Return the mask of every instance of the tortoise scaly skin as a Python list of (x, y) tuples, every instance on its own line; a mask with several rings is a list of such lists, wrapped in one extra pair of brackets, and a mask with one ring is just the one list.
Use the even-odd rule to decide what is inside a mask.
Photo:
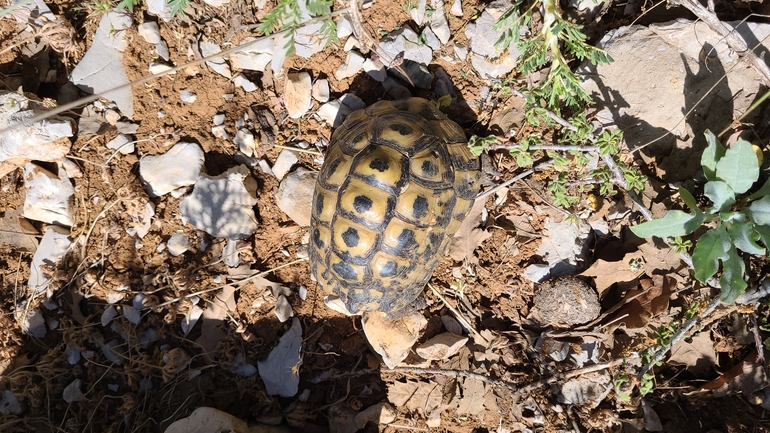
[(333, 134), (314, 190), (309, 254), (311, 270), (325, 294), (338, 296), (351, 314), (375, 311), (391, 314), (407, 307), (419, 296), (445, 251), (452, 237), (470, 210), (479, 189), (481, 176), (479, 159), (470, 153), (463, 130), (429, 101), (420, 97), (397, 101), (380, 101), (365, 109), (353, 112)]

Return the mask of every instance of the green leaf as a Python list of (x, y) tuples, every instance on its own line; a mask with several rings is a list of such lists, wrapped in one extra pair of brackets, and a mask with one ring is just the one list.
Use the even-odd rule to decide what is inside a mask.
[(708, 181), (704, 188), (704, 194), (714, 203), (714, 209), (711, 213), (715, 213), (729, 209), (730, 206), (735, 203), (735, 194), (727, 183), (720, 181)]
[(697, 203), (695, 199), (691, 193), (685, 188), (680, 186), (679, 191), (680, 196), (687, 206), (693, 211), (698, 212), (699, 208), (697, 207)]
[(770, 196), (766, 196), (761, 199), (755, 201), (751, 203), (746, 210), (746, 214), (754, 223), (767, 226), (770, 226)]
[(726, 304), (732, 304), (745, 290), (748, 284), (744, 281), (745, 265), (743, 260), (738, 254), (735, 248), (730, 248), (727, 252), (727, 258), (723, 260), (723, 271), (720, 280), (722, 292), (720, 300)]
[(705, 130), (705, 135), (708, 145), (708, 146), (704, 151), (701, 158), (701, 165), (703, 166), (704, 174), (708, 180), (716, 180), (716, 168), (717, 162), (725, 155), (725, 148), (720, 143), (716, 136), (709, 130)]
[(724, 156), (716, 163), (716, 177), (721, 180), (725, 181), (733, 190), (737, 194), (742, 194), (748, 190), (758, 178), (759, 174), (759, 169), (757, 157), (752, 148), (750, 143), (744, 140), (738, 140), (731, 148), (726, 151)]
[(641, 238), (645, 238), (653, 236), (660, 237), (667, 237), (684, 236), (692, 232), (686, 229), (686, 224), (696, 216), (679, 210), (670, 210), (661, 218), (650, 221), (631, 227), (632, 232)]
[(719, 260), (723, 260), (727, 258), (727, 253), (728, 249), (732, 248), (731, 240), (723, 226), (720, 226), (708, 231), (700, 237), (693, 251), (692, 259), (695, 272), (695, 278), (702, 283), (703, 283), (714, 275), (719, 267)]
[(754, 229), (754, 225), (748, 222), (747, 221), (733, 223), (732, 226), (727, 230), (732, 240), (733, 245), (740, 250), (750, 254), (761, 256), (765, 254), (765, 249), (759, 246), (756, 242), (759, 236), (755, 236)]
[(746, 201), (751, 201), (770, 195), (770, 180), (769, 180), (765, 182), (765, 183), (761, 188), (746, 198), (748, 200)]
[(761, 241), (765, 246), (765, 247), (770, 248), (770, 226), (754, 224), (753, 230), (758, 234)]

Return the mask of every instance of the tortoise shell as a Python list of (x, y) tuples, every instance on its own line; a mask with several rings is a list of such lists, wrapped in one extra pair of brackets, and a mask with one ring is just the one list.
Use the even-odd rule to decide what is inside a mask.
[(419, 296), (445, 251), (451, 239), (470, 210), (478, 192), (481, 177), (479, 160), (469, 150), (464, 132), (459, 125), (449, 119), (430, 101), (420, 98), (411, 98), (406, 100), (378, 102), (367, 108), (353, 112), (333, 134), (314, 190), (309, 255), (312, 272), (325, 294), (338, 296), (352, 315), (372, 311), (392, 313), (403, 309)]

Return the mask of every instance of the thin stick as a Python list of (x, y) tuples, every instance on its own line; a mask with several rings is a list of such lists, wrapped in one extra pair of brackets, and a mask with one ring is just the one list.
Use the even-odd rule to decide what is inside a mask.
[(277, 144), (272, 145), (277, 148), (290, 150), (296, 152), (302, 153), (306, 153), (320, 156), (323, 155), (321, 152), (313, 150), (305, 149), (289, 146), (285, 146)]
[(681, 326), (671, 339), (670, 343), (656, 352), (651, 359), (649, 363), (643, 366), (637, 376), (640, 381), (657, 363), (661, 361), (674, 345), (686, 337), (695, 325), (701, 322), (713, 312), (721, 303), (720, 299), (718, 297), (714, 299), (702, 313), (690, 319)]
[[(571, 151), (594, 152), (599, 150), (598, 146), (582, 145), (530, 145), (526, 147), (529, 150), (541, 150), (564, 151)], [(524, 146), (517, 144), (499, 144), (490, 146), (486, 149), (490, 151), (499, 150), (507, 150), (522, 149)]]
[(479, 334), (472, 325), (469, 320), (466, 319), (464, 315), (447, 301), (443, 295), (432, 285), (428, 283), (428, 287), (430, 287), (433, 292), (455, 316), (457, 319), (468, 331), (477, 336), (480, 337), (486, 341), (486, 339)]

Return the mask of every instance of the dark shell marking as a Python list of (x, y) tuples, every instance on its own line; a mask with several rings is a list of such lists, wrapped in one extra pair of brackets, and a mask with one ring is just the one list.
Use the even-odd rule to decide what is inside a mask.
[(325, 293), (338, 295), (352, 314), (368, 311), (394, 312), (407, 306), (420, 294), (457, 229), (470, 210), (480, 185), (479, 160), (470, 153), (463, 130), (439, 111), (433, 103), (420, 97), (397, 101), (382, 101), (352, 113), (334, 133), (316, 184), (312, 209), (310, 255), (311, 270)]

